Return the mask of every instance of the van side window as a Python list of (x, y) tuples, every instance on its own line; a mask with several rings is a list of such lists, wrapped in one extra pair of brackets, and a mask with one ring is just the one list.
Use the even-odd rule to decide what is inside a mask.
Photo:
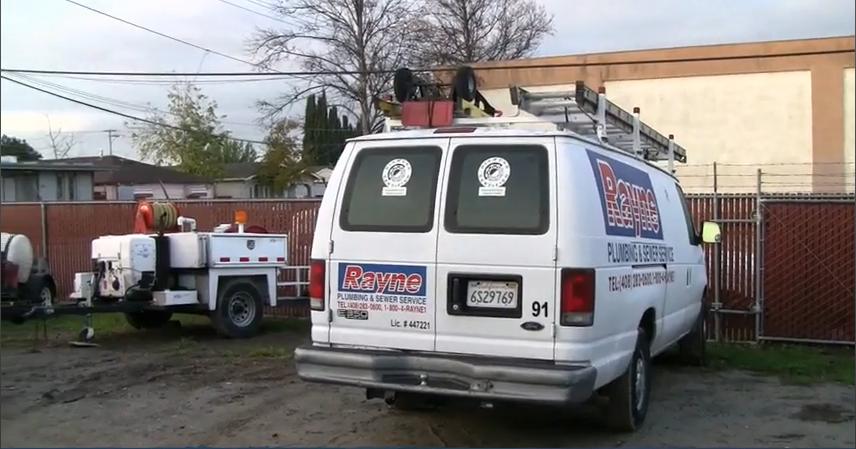
[(457, 147), (452, 159), (445, 213), (445, 227), (449, 232), (458, 233), (512, 234), (544, 234), (549, 225), (548, 159), (546, 149), (540, 146), (528, 145), (472, 145)]
[(345, 231), (414, 232), (428, 232), (433, 228), (434, 206), (441, 151), (435, 147), (407, 147), (403, 148), (377, 148), (365, 149), (359, 152), (351, 169), (343, 199), (339, 225)]
[(698, 245), (699, 243), (696, 231), (695, 230), (691, 212), (690, 212), (687, 201), (683, 192), (679, 184), (675, 184), (679, 199), (680, 199), (689, 237), (690, 245)]

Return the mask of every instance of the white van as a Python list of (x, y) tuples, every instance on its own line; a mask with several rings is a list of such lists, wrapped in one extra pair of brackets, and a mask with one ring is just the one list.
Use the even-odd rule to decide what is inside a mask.
[(703, 253), (678, 181), (663, 169), (598, 141), (571, 132), (460, 127), (403, 131), (360, 137), (349, 141), (333, 173), (321, 204), (311, 254), (311, 345), (295, 351), (298, 373), (303, 380), (359, 386), (397, 406), (436, 396), (470, 397), (487, 402), (503, 400), (561, 404), (584, 402), (598, 393), (608, 396), (607, 419), (615, 429), (632, 430), (642, 423), (647, 410), (651, 382), (650, 359), (677, 342), (698, 359), (704, 352), (702, 300), (707, 281)]

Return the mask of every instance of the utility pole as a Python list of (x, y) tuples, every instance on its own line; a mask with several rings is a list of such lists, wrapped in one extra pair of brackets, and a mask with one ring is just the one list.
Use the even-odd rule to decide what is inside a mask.
[(109, 143), (108, 150), (108, 154), (112, 156), (113, 154), (112, 148), (112, 144), (114, 139), (119, 137), (119, 135), (114, 135), (112, 134), (118, 130), (112, 129), (108, 129), (103, 131), (108, 133), (108, 145)]

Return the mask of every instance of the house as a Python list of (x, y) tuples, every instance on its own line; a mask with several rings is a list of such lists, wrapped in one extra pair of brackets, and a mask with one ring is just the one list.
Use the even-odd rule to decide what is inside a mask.
[(2, 178), (2, 191), (0, 195), (3, 202), (77, 201), (89, 201), (93, 199), (93, 181), (95, 173), (99, 173), (99, 169), (92, 164), (83, 162), (49, 161), (42, 160), (36, 161), (19, 161), (13, 156), (3, 156), (0, 166), (0, 178)]
[[(575, 81), (580, 80), (592, 89), (605, 88), (607, 98), (629, 112), (635, 107), (641, 108), (641, 120), (664, 134), (674, 134), (676, 141), (689, 151), (687, 164), (676, 164), (677, 174), (687, 191), (710, 192), (713, 185), (713, 163), (717, 162), (720, 191), (755, 192), (757, 168), (764, 172), (764, 191), (852, 192), (854, 175), (854, 105), (856, 101), (854, 94), (854, 36), (732, 44), (520, 59), (476, 64), (480, 91), (492, 105), (507, 115), (516, 115), (517, 108), (511, 104), (508, 86), (517, 85), (531, 91), (573, 91)], [(477, 70), (481, 67), (493, 67), (489, 70)], [(529, 69), (530, 64), (541, 68)]]
[(149, 164), (117, 156), (111, 156), (69, 158), (60, 160), (69, 163), (88, 163), (100, 170), (95, 173), (93, 198), (97, 200), (119, 201), (147, 199), (198, 199), (213, 198), (214, 187), (210, 180), (206, 178), (181, 172), (171, 168)]
[(227, 163), (224, 169), (224, 176), (215, 181), (215, 192), (217, 198), (318, 198), (323, 196), (327, 183), (332, 172), (331, 167), (321, 166), (312, 166), (308, 167), (303, 178), (282, 191), (274, 192), (270, 187), (257, 182), (257, 174), (262, 163), (256, 162)]

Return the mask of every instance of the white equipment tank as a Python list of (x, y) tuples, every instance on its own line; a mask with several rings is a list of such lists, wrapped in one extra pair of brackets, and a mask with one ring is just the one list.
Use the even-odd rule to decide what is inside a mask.
[(33, 251), (32, 246), (28, 238), (24, 235), (18, 234), (2, 233), (0, 236), (0, 245), (5, 253), (6, 260), (13, 263), (18, 266), (18, 284), (26, 283), (30, 275), (33, 264)]

